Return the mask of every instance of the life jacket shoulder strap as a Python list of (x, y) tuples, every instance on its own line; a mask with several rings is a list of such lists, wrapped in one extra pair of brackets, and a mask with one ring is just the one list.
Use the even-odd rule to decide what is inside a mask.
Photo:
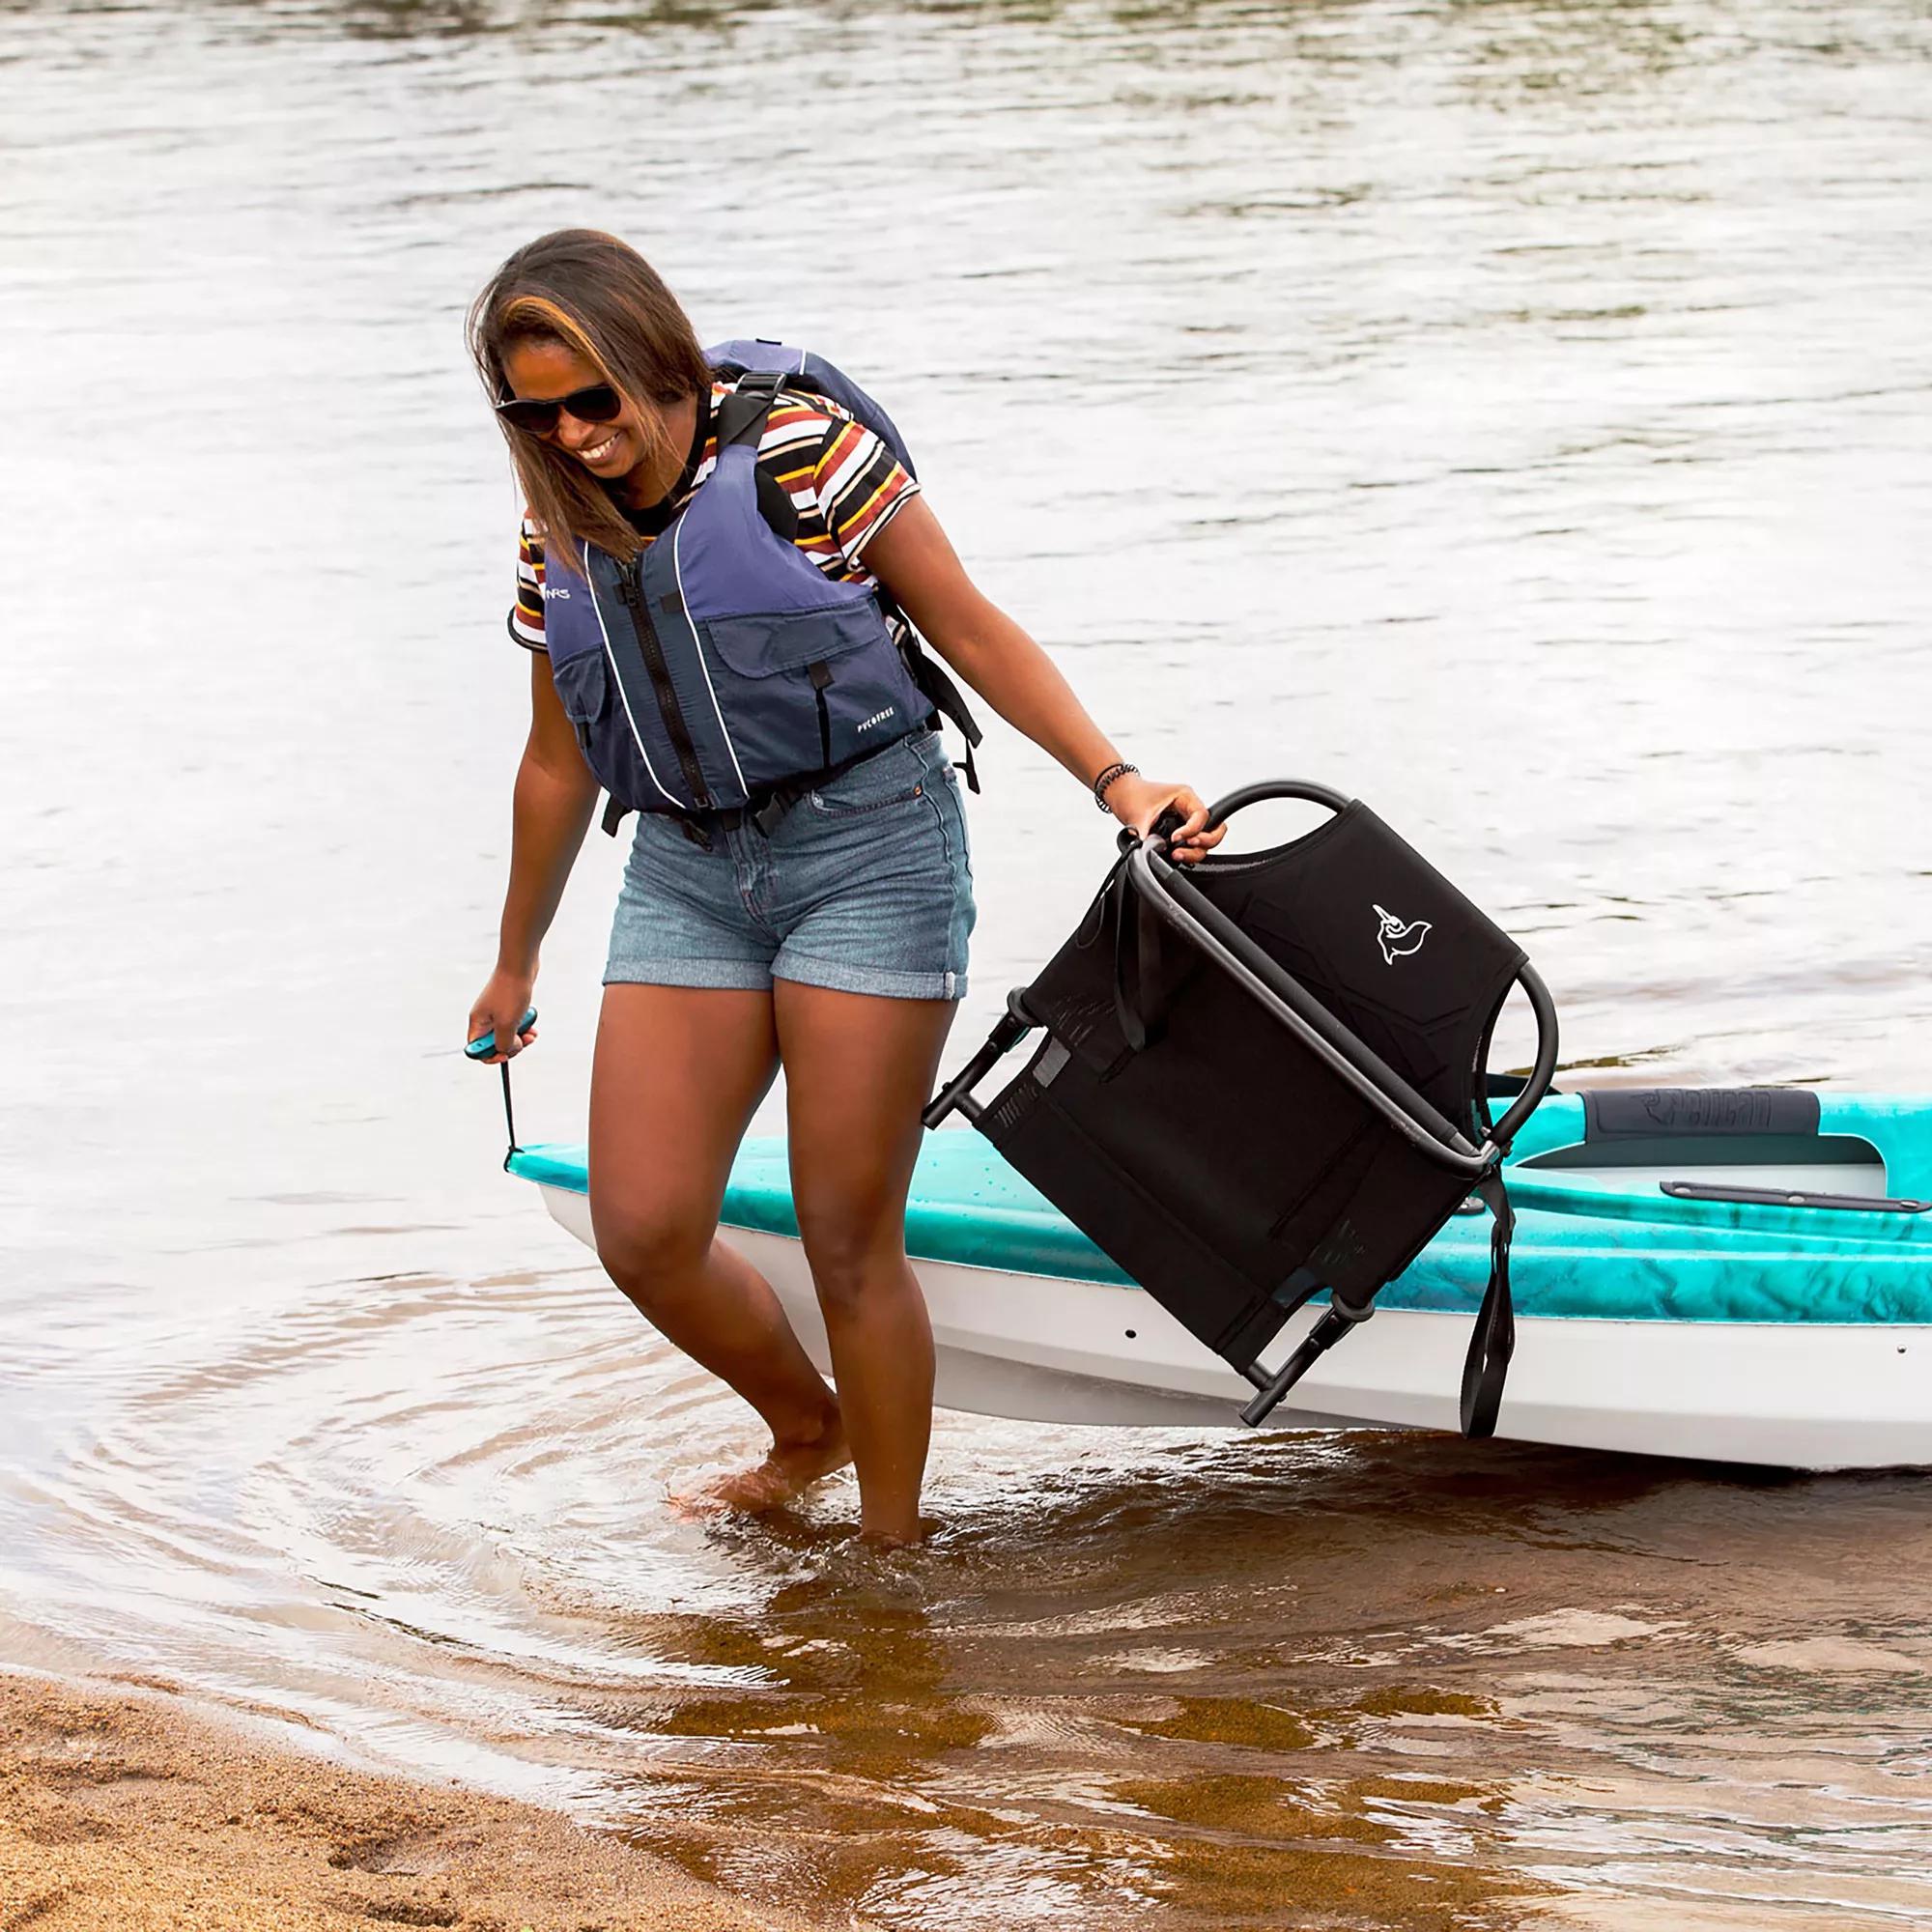
[(755, 448), (766, 420), (787, 380), (783, 373), (753, 371), (738, 378), (732, 392), (720, 406), (717, 412), (719, 449), (749, 442)]
[[(771, 410), (791, 380), (784, 372), (750, 371), (737, 378), (733, 391), (719, 407), (715, 414), (720, 451), (734, 445), (750, 445), (755, 454)], [(772, 531), (782, 543), (794, 542), (798, 531), (797, 512), (783, 489), (760, 468), (754, 468), (754, 486), (757, 507)]]

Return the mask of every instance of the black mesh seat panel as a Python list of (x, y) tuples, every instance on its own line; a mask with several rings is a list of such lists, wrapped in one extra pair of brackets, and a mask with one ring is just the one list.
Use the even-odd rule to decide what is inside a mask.
[[(1358, 1303), (1402, 1270), (1471, 1190), (1471, 1178), (1431, 1159), (1197, 947), (1156, 925), (1121, 867), (1081, 924), (1021, 997), (1046, 1036), (1023, 1072), (984, 1108), (978, 1124), (1015, 1167), (1203, 1342), (1246, 1370), (1297, 1305), (1324, 1286)], [(1474, 1143), (1484, 1136), (1482, 1065), (1496, 1013), (1524, 959), (1518, 947), (1364, 806), (1352, 803), (1312, 835), (1270, 852), (1207, 860), (1186, 874), (1204, 895)]]

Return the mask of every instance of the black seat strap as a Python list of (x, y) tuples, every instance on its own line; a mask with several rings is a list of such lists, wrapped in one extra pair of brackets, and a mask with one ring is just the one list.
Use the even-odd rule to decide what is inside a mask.
[(1491, 1274), (1466, 1354), (1461, 1393), (1461, 1426), (1463, 1435), (1475, 1440), (1492, 1435), (1516, 1338), (1509, 1268), (1514, 1214), (1500, 1172), (1492, 1171), (1472, 1190), (1488, 1208), (1492, 1219)]
[(1133, 888), (1124, 853), (1113, 871), (1113, 891), (1117, 898), (1114, 952), (1113, 997), (1116, 1019), (1128, 1048), (1137, 1054), (1145, 1049), (1149, 1036), (1142, 1009), (1148, 990), (1144, 970), (1147, 954), (1137, 948), (1137, 984), (1131, 996), (1126, 983), (1127, 937), (1130, 921), (1137, 926), (1146, 916)]
[[(1112, 876), (1119, 900), (1115, 936), (1113, 987), (1115, 1015), (1126, 1044), (1135, 1054), (1144, 1050), (1151, 1038), (1158, 1037), (1167, 1006), (1160, 998), (1160, 927), (1137, 890), (1124, 852)], [(1128, 927), (1132, 923), (1133, 985), (1128, 989)]]

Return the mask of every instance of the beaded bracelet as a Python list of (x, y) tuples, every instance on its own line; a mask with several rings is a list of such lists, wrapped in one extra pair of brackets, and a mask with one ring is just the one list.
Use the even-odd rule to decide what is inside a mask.
[(1096, 805), (1103, 812), (1108, 810), (1105, 795), (1112, 783), (1129, 773), (1138, 774), (1139, 769), (1136, 765), (1122, 761), (1108, 766), (1094, 781), (1093, 790)]

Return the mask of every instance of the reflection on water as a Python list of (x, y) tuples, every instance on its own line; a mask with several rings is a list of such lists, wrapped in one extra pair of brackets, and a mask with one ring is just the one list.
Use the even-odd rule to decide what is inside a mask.
[[(1905, 1876), (1932, 1823), (1906, 1794), (1924, 1758), (1918, 1722), (1866, 1717), (1873, 1678), (1922, 1682), (1932, 1656), (1922, 1617), (1898, 1615), (1932, 1553), (1916, 1484), (1752, 1486), (1544, 1454), (1487, 1455), (1360, 1436), (1344, 1447), (1147, 1451), (1094, 1480), (1057, 1482), (1040, 1469), (1010, 1512), (972, 1500), (903, 1597), (837, 1573), (778, 1590), (731, 1647), (707, 1628), (697, 1654), (755, 1673), (754, 1682), (652, 1716), (654, 1788), (638, 1801), (702, 1869), (757, 1886), (800, 1884), (876, 1911), (893, 1902), (975, 1925), (1090, 1915), (1101, 1900), (1170, 1905), (1179, 1922), (1279, 1924), (1284, 1900), (1305, 1899), (1374, 1924), (1455, 1924), (1470, 1907), (1541, 1893), (1544, 1859), (1575, 1880), (1600, 1860), (1657, 1888), (1711, 1891), (1715, 1870), (1744, 1896), (1793, 1906), (1922, 1909), (1922, 1879)], [(1887, 1549), (1882, 1580), (1811, 1599), (1789, 1626), (1791, 1596), (1833, 1571), (1846, 1546)], [(1778, 1783), (1829, 1775), (1831, 1796), (1753, 1789), (1775, 1762)], [(1793, 1644), (1772, 1634), (1800, 1624), (1845, 1634)], [(804, 1776), (817, 1802), (801, 1817), (794, 1781)], [(1821, 1511), (1840, 1518), (1833, 1537), (1809, 1531)], [(663, 1738), (702, 1739), (688, 1760)]]
[[(744, 7), (201, 3), (0, 10), (0, 185), (17, 649), (0, 726), (10, 1106), (0, 1122), (0, 1625), (11, 1656), (96, 1657), (240, 1704), (294, 1710), (384, 1761), (555, 1798), (738, 1886), (901, 1926), (1889, 1926), (1932, 1920), (1926, 1491), (1911, 1476), (1799, 1481), (1424, 1440), (1093, 1434), (943, 1418), (930, 1550), (879, 1562), (848, 1548), (849, 1487), (761, 1527), (684, 1520), (665, 1492), (751, 1446), (740, 1411), (662, 1350), (496, 1165), (494, 1096), (452, 1051), (492, 946), (524, 662), (500, 638), (515, 505), (459, 351), (463, 303), (510, 245), (566, 219), (618, 227), (657, 257), (709, 333), (781, 332), (833, 352), (893, 402), (939, 511), (989, 588), (1055, 646), (1130, 756), (1216, 788), (1290, 770), (1358, 790), (1521, 935), (1563, 1005), (1567, 1051), (1587, 1077), (1932, 1086), (1932, 869), (1923, 853), (1932, 298), (1932, 16), (1901, 0), (1832, 8), (1694, 0)], [(974, 825), (981, 915), (966, 1039), (1059, 938), (1108, 859), (1103, 826), (1037, 753), (996, 730)], [(544, 1043), (520, 1074), (520, 1118), (546, 1136), (578, 1122), (615, 855), (597, 842), (546, 953)]]

